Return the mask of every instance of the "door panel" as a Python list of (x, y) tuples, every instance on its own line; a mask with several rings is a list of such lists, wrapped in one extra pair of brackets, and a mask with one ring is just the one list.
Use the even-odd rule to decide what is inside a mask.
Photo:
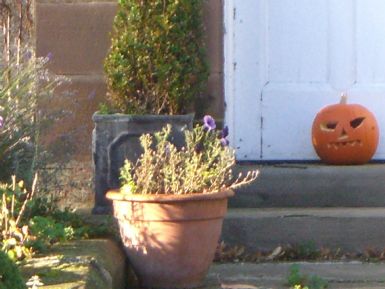
[(381, 0), (362, 0), (357, 2), (357, 31), (356, 36), (357, 58), (357, 83), (375, 84), (380, 83), (385, 84), (385, 19), (384, 15), (385, 11), (385, 1)]
[(327, 11), (327, 1), (321, 0), (299, 0), (295, 1), (289, 0), (273, 0), (267, 2), (268, 23), (265, 24), (266, 33), (268, 34), (267, 44), (267, 57), (269, 61), (267, 69), (270, 83), (293, 82), (299, 83), (306, 82), (323, 82), (327, 81), (328, 48), (327, 45), (328, 18)]

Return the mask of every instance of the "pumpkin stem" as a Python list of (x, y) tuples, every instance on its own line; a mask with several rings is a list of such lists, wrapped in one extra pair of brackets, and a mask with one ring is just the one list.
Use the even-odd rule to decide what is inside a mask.
[(347, 104), (347, 96), (346, 92), (345, 92), (341, 93), (340, 105), (341, 104)]

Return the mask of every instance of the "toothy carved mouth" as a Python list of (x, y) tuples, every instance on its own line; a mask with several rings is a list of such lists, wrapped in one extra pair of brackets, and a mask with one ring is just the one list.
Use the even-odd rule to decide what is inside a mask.
[(335, 142), (327, 144), (327, 148), (331, 148), (336, 149), (343, 147), (355, 147), (357, 146), (362, 147), (363, 144), (362, 143), (360, 140), (355, 140), (351, 141), (345, 141)]

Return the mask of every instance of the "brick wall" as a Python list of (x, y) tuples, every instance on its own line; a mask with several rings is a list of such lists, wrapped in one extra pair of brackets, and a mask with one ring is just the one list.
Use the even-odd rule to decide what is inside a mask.
[[(65, 75), (72, 81), (61, 90), (70, 91), (69, 95), (58, 95), (52, 102), (43, 105), (57, 109), (62, 109), (65, 113), (61, 120), (54, 123), (44, 135), (44, 142), (53, 144), (53, 149), (57, 157), (66, 155), (78, 161), (89, 161), (91, 157), (91, 134), (93, 127), (91, 116), (97, 110), (99, 102), (103, 101), (106, 91), (103, 73), (103, 61), (109, 47), (109, 34), (117, 6), (117, 0), (94, 1), (80, 0), (65, 1), (61, 0), (36, 0), (36, 47), (38, 56), (44, 56), (51, 52), (53, 56), (50, 67), (55, 74)], [(220, 119), (223, 114), (223, 100), (222, 59), (223, 55), (222, 36), (222, 0), (207, 0), (204, 9), (204, 19), (206, 30), (206, 40), (211, 72), (208, 83), (207, 96), (210, 100), (210, 106), (205, 110)]]

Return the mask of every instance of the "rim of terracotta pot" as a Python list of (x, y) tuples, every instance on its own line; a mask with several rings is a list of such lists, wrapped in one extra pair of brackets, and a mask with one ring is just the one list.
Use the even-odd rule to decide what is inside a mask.
[(218, 192), (208, 193), (181, 194), (131, 194), (121, 193), (119, 189), (107, 191), (106, 198), (115, 201), (122, 201), (149, 202), (164, 203), (189, 201), (212, 200), (222, 199), (234, 196), (234, 191), (231, 189), (226, 189)]

